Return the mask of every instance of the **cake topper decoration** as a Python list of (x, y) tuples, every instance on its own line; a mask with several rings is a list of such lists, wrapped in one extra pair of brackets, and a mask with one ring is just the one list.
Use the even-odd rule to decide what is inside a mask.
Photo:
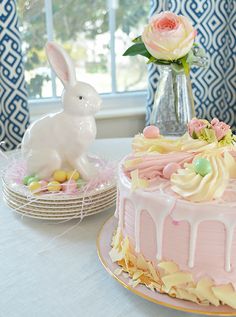
[(96, 135), (96, 125), (94, 115), (100, 109), (101, 103), (101, 98), (93, 87), (87, 83), (76, 80), (76, 75), (72, 60), (63, 48), (54, 42), (48, 42), (45, 48), (48, 60), (52, 68), (65, 87), (62, 96), (63, 109), (56, 113), (47, 115), (33, 123), (27, 130), (22, 142), (22, 153), (26, 161), (28, 175), (36, 175), (40, 178), (46, 178), (51, 176), (55, 170), (68, 169), (78, 171), (84, 180), (91, 180), (96, 174), (96, 169), (89, 161), (87, 155), (88, 148), (95, 139)]
[(194, 118), (189, 122), (188, 127), (188, 131), (190, 136), (194, 139), (199, 139), (211, 143), (215, 142), (216, 143), (220, 146), (224, 146), (232, 144), (236, 142), (236, 138), (233, 134), (231, 130), (230, 126), (223, 122), (218, 120), (217, 118), (212, 119), (211, 122), (206, 121), (208, 120)]

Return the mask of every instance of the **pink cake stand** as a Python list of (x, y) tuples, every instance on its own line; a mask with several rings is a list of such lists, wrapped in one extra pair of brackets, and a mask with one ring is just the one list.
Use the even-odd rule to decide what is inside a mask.
[(109, 254), (111, 247), (111, 241), (113, 233), (117, 226), (117, 220), (112, 216), (107, 220), (101, 228), (98, 235), (97, 240), (97, 250), (99, 258), (102, 264), (108, 273), (123, 286), (130, 291), (143, 298), (159, 305), (164, 306), (177, 310), (199, 314), (207, 315), (228, 316), (236, 316), (236, 310), (224, 305), (225, 306), (214, 307), (216, 306), (201, 306), (191, 302), (170, 297), (170, 296), (156, 292), (153, 292), (143, 285), (139, 285), (134, 288), (128, 284), (130, 279), (122, 275), (117, 276), (114, 272), (119, 266), (111, 261)]

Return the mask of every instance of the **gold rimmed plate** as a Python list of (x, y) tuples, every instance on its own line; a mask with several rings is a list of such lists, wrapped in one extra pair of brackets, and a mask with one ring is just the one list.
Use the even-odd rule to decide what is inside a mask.
[(48, 208), (48, 209), (44, 207), (43, 208), (35, 206), (31, 206), (30, 202), (25, 203), (21, 202), (19, 202), (15, 200), (3, 193), (3, 197), (6, 203), (8, 204), (10, 203), (12, 208), (13, 207), (20, 210), (21, 211), (33, 213), (50, 214), (61, 214), (74, 213), (92, 211), (107, 205), (115, 204), (116, 198), (116, 197), (107, 198), (106, 200), (102, 200), (99, 202), (93, 204), (85, 205), (87, 204), (75, 206), (62, 206), (62, 204), (60, 208), (57, 207), (53, 208)]
[(70, 208), (56, 209), (58, 208), (52, 209), (44, 209), (33, 207), (29, 205), (15, 202), (15, 201), (8, 198), (3, 194), (3, 197), (6, 203), (11, 205), (10, 207), (20, 212), (40, 214), (42, 215), (47, 214), (49, 215), (54, 214), (60, 215), (65, 214), (70, 214), (75, 213), (73, 214), (82, 213), (87, 213), (88, 211), (92, 211), (96, 210), (101, 209), (105, 206), (115, 204), (116, 199), (112, 199), (105, 202), (101, 202), (100, 204), (96, 204), (89, 206), (83, 206), (85, 207), (78, 206), (78, 208)]
[(106, 205), (102, 205), (96, 208), (89, 210), (84, 210), (82, 213), (81, 211), (70, 213), (47, 213), (33, 212), (22, 210), (15, 205), (11, 202), (7, 201), (9, 202), (6, 202), (8, 206), (12, 209), (18, 214), (32, 218), (44, 220), (67, 220), (76, 219), (78, 218), (90, 216), (104, 211), (114, 206), (115, 202), (116, 201), (112, 201)]
[(116, 192), (110, 193), (112, 194), (102, 196), (94, 200), (94, 199), (79, 201), (76, 203), (70, 204), (66, 201), (63, 205), (62, 203), (58, 204), (44, 203), (43, 205), (42, 203), (38, 201), (37, 197), (29, 199), (26, 198), (22, 199), (19, 198), (7, 191), (7, 190), (3, 189), (3, 194), (8, 202), (8, 200), (9, 200), (19, 205), (27, 207), (27, 208), (44, 210), (48, 211), (53, 210), (63, 211), (66, 209), (72, 209), (77, 210), (81, 208), (89, 208), (102, 204), (104, 204), (111, 200), (115, 200), (116, 198)]
[(111, 250), (111, 242), (114, 231), (117, 227), (117, 220), (112, 216), (107, 220), (101, 228), (98, 235), (97, 240), (97, 250), (99, 258), (102, 264), (108, 273), (117, 281), (123, 286), (130, 291), (143, 298), (150, 301), (162, 306), (181, 311), (189, 312), (197, 314), (216, 316), (236, 316), (236, 310), (227, 306), (223, 305), (218, 307), (212, 306), (201, 306), (191, 302), (174, 298), (167, 295), (152, 291), (145, 286), (140, 284), (134, 288), (129, 285), (129, 278), (127, 278), (122, 274), (118, 276), (114, 273), (117, 268), (119, 268), (118, 264), (112, 262), (109, 255), (109, 251)]

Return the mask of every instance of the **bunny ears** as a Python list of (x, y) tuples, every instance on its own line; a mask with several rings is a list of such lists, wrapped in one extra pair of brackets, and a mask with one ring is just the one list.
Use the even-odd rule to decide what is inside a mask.
[(62, 82), (64, 86), (70, 85), (72, 86), (76, 83), (76, 79), (75, 70), (72, 59), (70, 57), (66, 52), (61, 46), (54, 42), (48, 42), (45, 47), (47, 57), (51, 67), (58, 77)]

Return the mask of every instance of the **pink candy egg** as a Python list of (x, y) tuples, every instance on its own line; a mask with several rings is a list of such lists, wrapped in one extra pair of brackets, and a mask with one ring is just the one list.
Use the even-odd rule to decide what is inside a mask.
[(166, 179), (170, 179), (172, 174), (176, 172), (180, 167), (181, 169), (181, 166), (177, 163), (170, 163), (166, 165), (163, 170), (163, 175)]
[(40, 180), (39, 182), (41, 186), (41, 190), (43, 191), (46, 191), (47, 189), (48, 182), (45, 180)]
[(65, 192), (69, 193), (73, 192), (77, 190), (77, 184), (75, 180), (72, 179), (62, 184), (62, 190)]
[(161, 135), (160, 134), (159, 128), (153, 125), (152, 125), (145, 127), (143, 131), (143, 134), (145, 138), (157, 138)]

